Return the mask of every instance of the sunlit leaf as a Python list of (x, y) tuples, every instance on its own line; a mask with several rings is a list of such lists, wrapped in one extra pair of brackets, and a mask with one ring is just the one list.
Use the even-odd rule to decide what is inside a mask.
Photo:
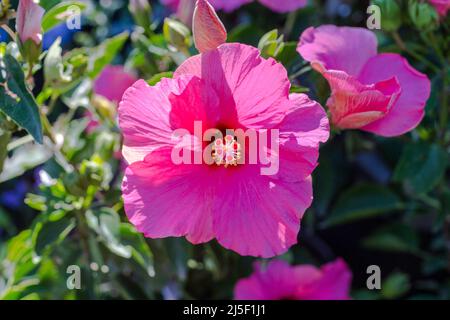
[(39, 109), (33, 96), (26, 87), (24, 74), (20, 65), (11, 55), (6, 54), (3, 56), (0, 55), (0, 110), (14, 121), (18, 125), (28, 131), (38, 143), (43, 143), (43, 134), (39, 111)]

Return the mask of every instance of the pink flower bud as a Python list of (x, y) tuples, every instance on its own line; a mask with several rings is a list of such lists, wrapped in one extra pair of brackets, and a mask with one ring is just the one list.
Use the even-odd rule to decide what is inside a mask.
[(42, 29), (41, 24), (42, 20), (45, 10), (34, 1), (32, 0), (20, 0), (18, 7), (16, 21), (16, 30), (19, 36), (20, 41), (23, 43), (30, 39), (37, 45), (41, 44), (42, 40)]
[(227, 32), (223, 24), (217, 15), (214, 9), (207, 0), (197, 0), (196, 6), (193, 19), (193, 34), (196, 48), (202, 53), (216, 48), (227, 41)]

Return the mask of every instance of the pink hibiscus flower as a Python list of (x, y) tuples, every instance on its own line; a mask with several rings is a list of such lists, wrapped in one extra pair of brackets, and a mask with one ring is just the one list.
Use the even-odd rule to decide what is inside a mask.
[(309, 265), (290, 266), (286, 262), (277, 260), (271, 261), (265, 269), (258, 263), (255, 264), (255, 272), (249, 277), (241, 280), (236, 284), (234, 292), (235, 299), (240, 300), (345, 300), (350, 299), (349, 293), (351, 284), (352, 274), (348, 267), (342, 259), (338, 259), (319, 268)]
[[(105, 67), (94, 83), (93, 88), (93, 93), (107, 100), (107, 101), (100, 99), (99, 103), (107, 104), (112, 103), (116, 108), (124, 93), (137, 79), (135, 76), (126, 71), (123, 66), (117, 65), (110, 65)], [(89, 120), (86, 130), (89, 133), (93, 132), (100, 124), (91, 111), (86, 111), (85, 115)]]
[(429, 0), (429, 1), (436, 9), (440, 16), (445, 17), (450, 9), (450, 0)]
[[(123, 154), (128, 163), (122, 187), (126, 215), (139, 231), (149, 238), (179, 237), (184, 236), (194, 244), (203, 243), (215, 239), (223, 246), (244, 255), (270, 257), (287, 251), (289, 247), (296, 243), (302, 215), (312, 202), (311, 174), (317, 164), (319, 143), (327, 141), (329, 134), (328, 120), (321, 106), (304, 95), (289, 94), (290, 84), (286, 71), (283, 66), (272, 59), (263, 59), (255, 47), (235, 43), (222, 45), (189, 59), (177, 69), (173, 79), (164, 79), (152, 88), (142, 79), (127, 90), (119, 107), (119, 124), (124, 136)], [(187, 133), (189, 142), (194, 141), (189, 150), (195, 153), (204, 150), (206, 144), (194, 135), (196, 121), (202, 121), (203, 130), (252, 129), (258, 132), (279, 129), (279, 153), (271, 153), (279, 162), (279, 171), (273, 175), (261, 175), (262, 164), (243, 163), (235, 166), (199, 164), (174, 164), (172, 154), (179, 141), (173, 138), (174, 130), (184, 129)], [(249, 144), (245, 144), (242, 151), (249, 155)]]
[[(307, 5), (307, 0), (282, 0), (284, 1), (276, 0), (257, 0), (261, 3), (275, 12), (284, 13), (296, 10)], [(253, 2), (255, 0), (210, 0), (210, 2), (216, 10), (223, 10), (227, 12), (231, 12), (237, 9), (243, 5)], [(165, 5), (172, 9), (170, 10), (176, 11), (183, 16), (183, 12), (180, 12), (181, 7), (179, 3), (191, 1), (194, 5), (196, 0), (159, 0)]]
[(399, 55), (389, 53), (377, 54), (377, 40), (373, 32), (362, 28), (338, 27), (331, 25), (326, 25), (316, 28), (310, 27), (302, 33), (297, 50), (304, 59), (311, 62), (313, 68), (318, 71), (327, 79), (331, 89), (331, 96), (327, 103), (332, 116), (332, 122), (338, 127), (344, 129), (353, 129), (357, 128), (383, 136), (395, 136), (403, 134), (415, 128), (421, 121), (424, 115), (424, 108), (430, 94), (430, 82), (427, 76), (419, 72), (409, 65), (406, 59)]

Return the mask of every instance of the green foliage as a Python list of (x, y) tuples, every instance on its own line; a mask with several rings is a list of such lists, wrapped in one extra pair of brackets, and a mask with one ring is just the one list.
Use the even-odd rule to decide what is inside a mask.
[(86, 8), (86, 4), (80, 1), (66, 1), (55, 5), (50, 10), (46, 11), (42, 21), (42, 27), (44, 32), (46, 32), (60, 23), (66, 21), (67, 17), (67, 13), (71, 7), (76, 7), (80, 13)]
[(445, 174), (448, 164), (448, 153), (440, 146), (436, 144), (418, 143), (406, 145), (401, 158), (395, 170), (394, 176), (394, 180), (398, 182), (403, 182), (416, 193), (426, 193), (432, 190), (440, 183)]
[(29, 132), (38, 143), (43, 143), (43, 138), (42, 127), (39, 112), (39, 110), (34, 98), (26, 87), (24, 75), (21, 66), (14, 57), (8, 54), (0, 54), (0, 109), (5, 115), (9, 117), (17, 124)]
[(390, 190), (378, 185), (359, 185), (361, 186), (356, 186), (347, 191), (340, 197), (324, 223), (324, 226), (332, 226), (344, 223), (348, 223), (357, 220), (391, 213), (402, 208), (402, 203), (395, 193), (391, 192)]

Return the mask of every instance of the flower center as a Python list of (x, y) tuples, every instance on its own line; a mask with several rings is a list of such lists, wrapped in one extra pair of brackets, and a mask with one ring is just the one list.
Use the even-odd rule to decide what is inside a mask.
[(212, 151), (212, 157), (214, 161), (218, 166), (223, 165), (226, 167), (230, 165), (237, 166), (238, 162), (241, 157), (241, 151), (240, 153), (241, 148), (240, 144), (235, 140), (233, 136), (227, 134), (224, 139), (216, 139), (213, 146)]

